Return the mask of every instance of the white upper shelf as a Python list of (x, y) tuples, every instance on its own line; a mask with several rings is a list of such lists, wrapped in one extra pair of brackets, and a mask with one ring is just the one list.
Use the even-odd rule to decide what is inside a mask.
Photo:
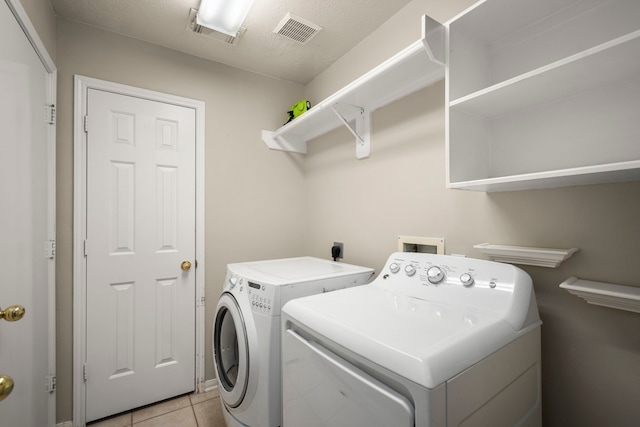
[(556, 62), (455, 100), (450, 100), (450, 107), (486, 117), (497, 117), (535, 105), (540, 105), (579, 94), (593, 88), (604, 87), (631, 79), (640, 72), (640, 30), (563, 59)]
[[(366, 146), (358, 148), (358, 158), (368, 157), (369, 148), (369, 115), (375, 110), (392, 102), (430, 85), (444, 78), (444, 26), (427, 16), (423, 16), (422, 38), (386, 61), (311, 108), (310, 110), (273, 132), (263, 131), (262, 136), (265, 143), (271, 149), (301, 153), (306, 153), (308, 141), (343, 125), (347, 125), (355, 136), (357, 145)], [(349, 124), (355, 120), (356, 126)]]

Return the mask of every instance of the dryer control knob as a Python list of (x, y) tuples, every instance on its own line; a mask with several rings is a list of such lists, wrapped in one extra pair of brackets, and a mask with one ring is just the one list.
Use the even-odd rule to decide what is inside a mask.
[(397, 273), (400, 269), (400, 265), (394, 262), (395, 263), (391, 263), (389, 267), (391, 272), (393, 273)]
[(405, 267), (405, 272), (407, 275), (408, 276), (413, 276), (416, 272), (416, 267), (410, 264)]
[(474, 284), (474, 280), (472, 276), (468, 273), (463, 273), (460, 277), (460, 279), (462, 283), (465, 287), (469, 287), (473, 285)]
[(439, 283), (443, 280), (445, 276), (444, 273), (440, 267), (434, 266), (428, 269), (427, 273), (427, 277), (429, 282), (435, 284)]

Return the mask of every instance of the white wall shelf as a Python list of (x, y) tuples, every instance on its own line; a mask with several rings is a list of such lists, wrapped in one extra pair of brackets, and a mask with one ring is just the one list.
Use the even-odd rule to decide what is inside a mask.
[(561, 249), (538, 248), (518, 246), (496, 245), (488, 243), (474, 245), (474, 248), (489, 256), (494, 261), (515, 264), (519, 264), (555, 268), (579, 250), (577, 248)]
[(262, 130), (262, 139), (270, 149), (301, 153), (307, 153), (307, 141), (344, 125), (353, 133), (356, 141), (356, 157), (360, 159), (368, 157), (370, 153), (370, 115), (375, 110), (436, 82), (444, 78), (444, 26), (424, 15), (422, 22), (422, 38), (394, 56), (311, 108), (310, 110), (275, 131)]
[(600, 305), (606, 307), (640, 313), (640, 288), (636, 287), (606, 283), (584, 280), (574, 277), (570, 277), (562, 283), (559, 286), (572, 294), (584, 299), (590, 304)]
[(488, 0), (479, 2), (446, 24), (447, 62), (447, 187), (481, 191), (503, 191), (640, 180), (640, 121), (640, 26), (640, 3), (636, 0)]

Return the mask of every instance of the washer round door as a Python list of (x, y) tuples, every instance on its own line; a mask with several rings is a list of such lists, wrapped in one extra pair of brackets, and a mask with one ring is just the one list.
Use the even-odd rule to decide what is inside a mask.
[(242, 311), (236, 299), (232, 294), (225, 292), (221, 296), (218, 302), (213, 330), (213, 342), (214, 358), (221, 396), (225, 403), (232, 408), (238, 407), (242, 402), (246, 394), (249, 380), (249, 349), (247, 328)]

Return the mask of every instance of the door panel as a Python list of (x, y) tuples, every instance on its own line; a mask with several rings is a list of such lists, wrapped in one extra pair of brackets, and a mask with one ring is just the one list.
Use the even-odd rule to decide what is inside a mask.
[(195, 382), (195, 268), (183, 270), (180, 263), (188, 261), (195, 265), (195, 109), (89, 88), (87, 103), (88, 124), (87, 147), (87, 366), (86, 408), (87, 422), (194, 390)]
[(410, 402), (403, 396), (349, 363), (315, 343), (307, 341), (295, 332), (289, 329), (284, 333), (283, 356), (283, 424), (293, 426), (304, 425), (310, 427), (346, 427), (357, 426), (380, 427), (414, 427), (414, 409)]
[(22, 319), (15, 322), (0, 320), (0, 375), (10, 376), (15, 384), (12, 393), (0, 402), (0, 425), (31, 427), (53, 425), (54, 394), (44, 386), (49, 373), (50, 340), (49, 335), (49, 275), (51, 259), (45, 255), (45, 244), (53, 235), (48, 226), (50, 209), (55, 209), (49, 203), (49, 172), (53, 167), (49, 160), (50, 141), (48, 135), (50, 125), (44, 122), (43, 113), (50, 92), (48, 72), (5, 2), (0, 0), (0, 118), (2, 165), (0, 169), (0, 243), (0, 270), (2, 274), (0, 281), (0, 309), (15, 304), (24, 305), (26, 312)]

